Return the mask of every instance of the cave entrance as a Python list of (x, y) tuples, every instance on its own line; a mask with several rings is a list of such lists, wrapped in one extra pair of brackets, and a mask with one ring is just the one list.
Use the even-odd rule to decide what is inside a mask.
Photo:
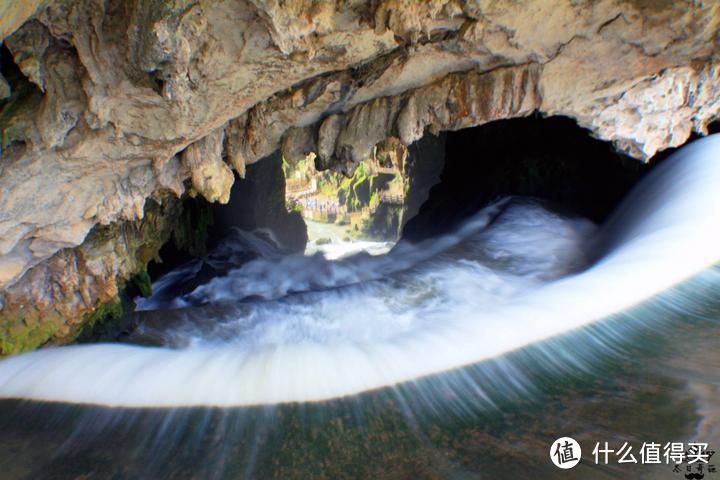
[(308, 240), (306, 255), (320, 251), (329, 259), (336, 259), (362, 250), (375, 255), (387, 252), (400, 237), (402, 228), (408, 219), (415, 215), (421, 203), (426, 199), (430, 187), (438, 181), (444, 155), (444, 144), (439, 138), (429, 136), (407, 149), (396, 138), (391, 138), (376, 146), (372, 156), (359, 164), (347, 175), (331, 169), (318, 171), (313, 153), (293, 162), (283, 158), (283, 172), (286, 180), (285, 201), (288, 209), (301, 214), (307, 226)]
[[(307, 226), (308, 242), (306, 253), (311, 254), (320, 250), (331, 259), (353, 251), (368, 250), (375, 254), (386, 252), (399, 235), (398, 222), (398, 211), (401, 206), (405, 188), (405, 179), (399, 166), (391, 163), (384, 164), (373, 159), (360, 163), (349, 176), (330, 170), (319, 171), (315, 168), (314, 155), (310, 154), (294, 163), (283, 158), (283, 170), (286, 181), (285, 199), (288, 210), (300, 212)], [(377, 221), (382, 216), (384, 221)]]
[(442, 180), (430, 190), (429, 197), (403, 231), (403, 238), (416, 241), (450, 231), (463, 220), (494, 200), (511, 195), (534, 197), (546, 200), (597, 222), (602, 222), (650, 166), (616, 151), (610, 142), (599, 141), (569, 118), (532, 116), (492, 122), (481, 126), (445, 133), (444, 167), (440, 176)]
[[(568, 117), (532, 117), (498, 121), (458, 131), (427, 135), (407, 148), (397, 145), (400, 155), (389, 159), (380, 155), (345, 176), (328, 171), (317, 171), (312, 155), (292, 165), (277, 152), (247, 167), (245, 178), (237, 178), (227, 205), (209, 204), (199, 197), (184, 199), (178, 230), (159, 254), (165, 263), (147, 268), (151, 281), (178, 265), (177, 276), (158, 283), (159, 288), (150, 301), (154, 307), (177, 304), (177, 299), (193, 305), (195, 300), (190, 294), (216, 277), (222, 277), (259, 257), (266, 257), (263, 268), (279, 268), (287, 253), (322, 251), (331, 260), (353, 253), (352, 249), (341, 249), (339, 254), (322, 249), (329, 228), (338, 228), (336, 243), (360, 243), (367, 242), (387, 242), (386, 250), (399, 239), (415, 242), (453, 231), (461, 222), (495, 200), (511, 195), (538, 198), (547, 201), (546, 206), (601, 223), (649, 169), (672, 152), (666, 150), (646, 164), (617, 152), (610, 143), (597, 140)], [(395, 209), (391, 214), (382, 214), (382, 208)], [(710, 125), (710, 132), (717, 131), (717, 125)], [(241, 275), (237, 285), (246, 284)], [(268, 253), (264, 244), (273, 245)]]
[(333, 170), (316, 170), (313, 153), (293, 163), (283, 158), (283, 170), (286, 181), (285, 197), (287, 209), (301, 213), (307, 227), (308, 239), (306, 254), (321, 252), (329, 259), (335, 259), (348, 254), (363, 250), (373, 254), (387, 253), (399, 236), (399, 219), (406, 187), (401, 165), (396, 162), (384, 163), (373, 158), (359, 164), (350, 175), (344, 175)]
[[(451, 231), (461, 222), (494, 200), (511, 195), (534, 197), (550, 201), (556, 206), (601, 223), (635, 184), (652, 166), (668, 156), (673, 149), (663, 151), (646, 164), (616, 151), (611, 143), (596, 139), (570, 118), (532, 116), (498, 121), (467, 129), (426, 135), (406, 149), (392, 138), (378, 145), (376, 154), (347, 175), (330, 170), (318, 171), (313, 153), (292, 163), (277, 152), (247, 167), (245, 178), (237, 178), (227, 205), (209, 204), (200, 198), (187, 199), (183, 208), (188, 219), (179, 222), (203, 234), (200, 238), (189, 235), (191, 256), (203, 257), (236, 229), (268, 235), (284, 252), (307, 253), (321, 251), (331, 260), (362, 250), (377, 254), (387, 251), (401, 238), (414, 242)], [(160, 252), (165, 264), (149, 266), (151, 279), (190, 259), (187, 254), (175, 255), (177, 249), (171, 244)], [(709, 125), (710, 132), (718, 131), (718, 123)]]
[(466, 129), (427, 135), (406, 149), (393, 137), (378, 145), (372, 157), (362, 162), (350, 173), (342, 174), (332, 170), (317, 170), (313, 153), (293, 162), (281, 157), (276, 159), (285, 179), (285, 204), (288, 211), (298, 213), (307, 225), (308, 243), (306, 253), (322, 251), (332, 259), (363, 249), (376, 254), (385, 252), (400, 238), (416, 241), (452, 230), (461, 221), (496, 199), (512, 195), (540, 198), (599, 223), (603, 221), (630, 189), (655, 162), (668, 155), (664, 153), (647, 164), (617, 152), (611, 143), (593, 138), (590, 132), (568, 117), (544, 117), (536, 116), (504, 120)]

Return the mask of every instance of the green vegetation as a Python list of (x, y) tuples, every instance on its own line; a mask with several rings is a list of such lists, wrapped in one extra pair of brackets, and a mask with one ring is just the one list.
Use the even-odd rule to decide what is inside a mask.
[(291, 200), (288, 202), (287, 209), (290, 212), (295, 212), (302, 213), (303, 207), (301, 204), (294, 200)]
[(352, 177), (343, 179), (339, 187), (335, 196), (346, 206), (349, 211), (356, 211), (361, 209), (370, 205), (371, 187), (371, 182), (372, 176), (370, 176), (365, 165), (361, 163), (356, 169)]
[[(393, 230), (400, 224), (398, 209), (392, 210), (384, 207), (384, 193), (402, 198), (407, 188), (400, 174), (393, 175), (384, 170), (373, 167), (374, 163), (361, 162), (349, 177), (333, 171), (308, 172), (308, 160), (304, 159), (292, 164), (283, 158), (283, 170), (288, 182), (293, 181), (295, 190), (303, 192), (310, 190), (311, 181), (316, 183), (316, 190), (311, 196), (296, 200), (288, 194), (287, 207), (289, 211), (301, 211), (309, 205), (312, 210), (307, 216), (318, 222), (333, 222), (339, 225), (348, 225), (348, 236), (355, 238), (373, 238), (384, 239), (395, 238), (398, 232)], [(382, 208), (379, 219), (374, 218)], [(332, 208), (319, 208), (329, 204)]]
[(9, 321), (3, 320), (3, 326), (0, 330), (0, 356), (10, 355), (33, 350), (46, 343), (48, 339), (53, 337), (59, 329), (60, 322), (54, 321), (49, 321), (37, 319), (34, 321), (24, 317)]
[(124, 310), (121, 298), (117, 297), (107, 302), (97, 305), (95, 309), (84, 317), (82, 328), (79, 330), (76, 338), (80, 339), (85, 337), (92, 336), (97, 329), (105, 327), (109, 324), (117, 322), (123, 317)]
[(142, 271), (136, 274), (131, 278), (131, 282), (135, 285), (142, 296), (146, 298), (152, 296), (152, 286), (150, 277), (146, 270), (142, 270)]
[(364, 238), (383, 240), (396, 237), (398, 233), (402, 211), (402, 207), (398, 205), (379, 204), (378, 208), (375, 211), (374, 215), (364, 218), (361, 223), (357, 236)]
[(377, 206), (379, 202), (379, 192), (376, 190), (375, 192), (374, 190), (370, 198), (369, 205), (371, 208)]
[(85, 314), (80, 321), (72, 325), (68, 325), (63, 317), (58, 313), (54, 312), (42, 317), (24, 316), (9, 322), (4, 320), (0, 333), (0, 356), (7, 356), (34, 350), (53, 341), (54, 337), (60, 333), (61, 328), (69, 328), (71, 335), (70, 339), (80, 339), (94, 335), (98, 329), (107, 329), (109, 325), (117, 323), (123, 316), (124, 309), (121, 297), (116, 297), (106, 302), (97, 304), (92, 311)]
[(208, 228), (214, 224), (212, 205), (200, 196), (193, 198), (188, 198), (183, 202), (182, 209), (178, 223), (172, 234), (173, 241), (176, 248), (181, 251), (186, 252), (194, 256), (202, 256), (206, 254), (206, 246), (208, 234)]

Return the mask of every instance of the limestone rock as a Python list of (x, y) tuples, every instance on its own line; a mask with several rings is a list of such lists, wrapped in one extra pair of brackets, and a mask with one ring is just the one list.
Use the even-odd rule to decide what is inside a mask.
[(14, 0), (2, 0), (0, 3), (0, 42), (4, 40), (7, 36), (11, 34), (19, 27), (42, 6), (47, 3), (47, 0), (24, 0), (20, 1)]
[(604, 139), (613, 140), (620, 149), (637, 158), (647, 158), (663, 148), (681, 146), (693, 131), (706, 134), (708, 121), (720, 117), (720, 64), (705, 64), (696, 69), (692, 67), (680, 67), (668, 69), (632, 87), (614, 101), (601, 110), (597, 107), (587, 121)]
[(26, 281), (14, 285), (0, 293), (3, 320), (0, 324), (0, 356), (36, 348), (49, 341), (66, 342), (73, 339), (79, 332), (86, 318), (103, 305), (115, 300), (124, 281), (132, 275), (144, 270), (149, 260), (156, 256), (159, 249), (169, 239), (179, 215), (180, 203), (173, 195), (164, 195), (160, 204), (150, 199), (145, 210), (143, 220), (95, 227), (81, 247), (60, 250), (42, 264), (30, 269), (25, 275)]
[(203, 195), (209, 202), (219, 202), (224, 204), (228, 202), (231, 188), (234, 181), (234, 176), (230, 168), (224, 162), (222, 158), (222, 151), (224, 136), (224, 130), (220, 129), (189, 146), (182, 154), (182, 163), (191, 173), (192, 184), (196, 191)]
[(339, 134), (342, 128), (343, 120), (343, 116), (338, 114), (334, 114), (327, 117), (320, 125), (317, 136), (318, 140), (317, 145), (318, 149), (317, 153), (321, 168), (329, 168), (334, 157), (336, 143)]
[(17, 32), (7, 39), (6, 44), (13, 56), (15, 62), (25, 76), (39, 87), (41, 91), (45, 92), (45, 78), (46, 70), (43, 59), (46, 51), (50, 45), (51, 38), (45, 27), (39, 22), (33, 20), (24, 24)]

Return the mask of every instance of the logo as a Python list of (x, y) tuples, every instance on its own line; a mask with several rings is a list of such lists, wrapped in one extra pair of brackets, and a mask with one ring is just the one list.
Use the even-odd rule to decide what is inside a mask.
[(570, 469), (576, 466), (580, 461), (582, 453), (579, 443), (571, 437), (561, 437), (554, 441), (550, 449), (550, 457), (555, 466), (562, 469)]

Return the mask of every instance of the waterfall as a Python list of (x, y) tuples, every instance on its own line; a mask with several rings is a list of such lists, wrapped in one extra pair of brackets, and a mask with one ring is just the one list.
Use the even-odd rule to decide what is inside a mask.
[[(163, 310), (151, 298), (145, 308), (154, 309), (152, 327), (165, 346), (153, 347), (124, 344), (100, 344), (47, 348), (0, 361), (0, 397), (125, 407), (240, 406), (328, 400), (395, 385), (475, 364), (580, 328), (642, 303), (720, 261), (720, 134), (687, 145), (651, 172), (629, 195), (605, 224), (597, 227), (586, 220), (557, 213), (539, 201), (508, 197), (486, 208), (453, 233), (418, 245), (401, 243), (384, 256), (359, 255), (334, 262), (320, 256), (261, 256), (195, 288), (180, 300), (180, 311)], [(201, 305), (219, 303), (223, 308), (210, 309)], [(173, 318), (163, 327), (162, 317)]]

